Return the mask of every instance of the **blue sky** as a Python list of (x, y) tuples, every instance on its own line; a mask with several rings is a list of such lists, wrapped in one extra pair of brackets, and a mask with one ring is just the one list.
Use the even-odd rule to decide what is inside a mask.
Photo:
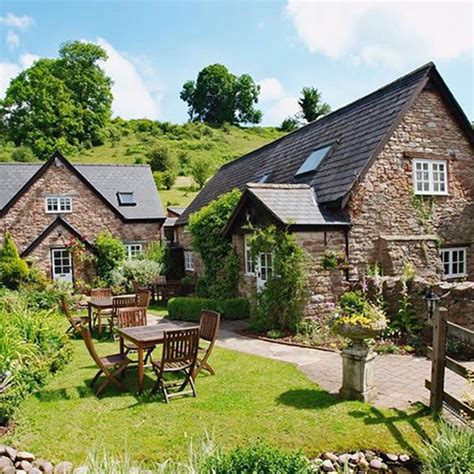
[(259, 107), (264, 111), (264, 124), (279, 125), (282, 119), (297, 110), (296, 101), (302, 86), (316, 86), (334, 109), (362, 96), (430, 60), (434, 60), (443, 76), (469, 118), (474, 121), (473, 16), (472, 2), (411, 1), (333, 2), (291, 0), (279, 1), (96, 1), (30, 2), (18, 0), (14, 2), (3, 1), (0, 7), (0, 96), (4, 93), (9, 79), (39, 56), (54, 57), (62, 41), (79, 39), (97, 42), (107, 50), (110, 58), (103, 67), (114, 80), (114, 113), (127, 118), (147, 117), (178, 122), (187, 120), (186, 105), (178, 98), (182, 84), (188, 79), (193, 79), (204, 66), (217, 62), (224, 64), (235, 74), (249, 73), (263, 86)]

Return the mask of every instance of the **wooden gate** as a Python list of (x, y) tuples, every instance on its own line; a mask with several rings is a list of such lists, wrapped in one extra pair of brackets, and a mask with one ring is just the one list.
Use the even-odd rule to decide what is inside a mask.
[(474, 331), (469, 330), (446, 320), (447, 312), (444, 308), (439, 308), (434, 312), (432, 324), (433, 324), (433, 346), (429, 351), (432, 361), (431, 376), (431, 380), (425, 380), (425, 387), (430, 390), (430, 407), (437, 412), (441, 410), (444, 402), (458, 413), (474, 419), (474, 409), (464, 401), (444, 390), (445, 372), (447, 368), (466, 379), (472, 379), (473, 375), (466, 367), (450, 357), (446, 355), (446, 343), (448, 338), (452, 337), (466, 341), (472, 348), (474, 345)]

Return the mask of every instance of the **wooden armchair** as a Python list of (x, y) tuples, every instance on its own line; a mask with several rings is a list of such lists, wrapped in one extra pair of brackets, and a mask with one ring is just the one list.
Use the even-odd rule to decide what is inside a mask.
[(86, 326), (80, 325), (79, 329), (89, 353), (99, 368), (99, 370), (92, 380), (90, 385), (92, 389), (102, 374), (105, 378), (96, 391), (96, 395), (100, 396), (109, 383), (113, 383), (118, 388), (123, 391), (128, 390), (118, 377), (124, 374), (131, 360), (123, 354), (116, 354), (100, 357), (97, 353), (89, 330)]
[[(157, 375), (157, 381), (151, 393), (155, 394), (158, 390), (162, 391), (167, 404), (172, 397), (188, 394), (192, 394), (195, 398), (197, 396), (193, 378), (194, 369), (196, 364), (199, 341), (199, 327), (180, 330), (164, 331), (163, 348), (161, 361), (152, 362), (155, 371)], [(176, 373), (181, 372), (184, 376), (184, 380), (180, 381), (164, 381), (164, 374), (168, 372)], [(176, 391), (171, 392), (167, 389), (178, 387)], [(190, 385), (190, 389), (185, 391), (186, 385)]]
[(208, 310), (202, 310), (200, 318), (200, 339), (209, 343), (205, 346), (199, 346), (198, 358), (197, 359), (196, 368), (193, 375), (193, 379), (195, 379), (201, 370), (207, 370), (211, 375), (215, 375), (215, 371), (207, 362), (211, 354), (217, 338), (220, 324), (220, 314), (214, 311)]
[(107, 299), (112, 298), (112, 292), (111, 288), (94, 288), (96, 289), (91, 289), (90, 292), (91, 299)]
[(70, 311), (68, 302), (66, 296), (62, 294), (61, 299), (61, 307), (62, 311), (65, 315), (70, 323), (70, 327), (67, 329), (66, 333), (70, 333), (74, 331), (80, 332), (79, 327), (82, 324), (89, 323), (91, 319), (87, 316), (73, 316)]

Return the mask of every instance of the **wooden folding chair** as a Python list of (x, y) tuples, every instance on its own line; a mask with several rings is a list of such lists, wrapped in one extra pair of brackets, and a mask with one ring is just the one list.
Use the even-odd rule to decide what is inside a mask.
[(215, 375), (215, 371), (207, 362), (210, 356), (216, 341), (219, 329), (220, 321), (220, 314), (217, 312), (209, 310), (202, 310), (200, 318), (200, 339), (206, 341), (208, 344), (204, 346), (199, 345), (198, 356), (195, 370), (192, 378), (195, 379), (201, 370), (207, 370), (211, 375)]
[[(117, 317), (118, 327), (120, 328), (142, 326), (147, 326), (147, 315), (145, 307), (131, 307), (129, 308), (122, 308), (118, 309)], [(128, 341), (124, 341), (123, 346), (125, 350), (125, 355), (127, 355), (131, 352), (136, 352), (137, 349), (136, 345)], [(154, 345), (146, 348), (146, 354), (144, 362), (146, 364), (156, 346)]]
[[(163, 348), (161, 361), (152, 362), (155, 371), (157, 375), (157, 381), (151, 393), (154, 394), (159, 390), (163, 392), (166, 403), (168, 403), (170, 398), (187, 394), (191, 394), (195, 397), (197, 396), (193, 379), (193, 375), (197, 357), (199, 341), (199, 327), (186, 329), (169, 331), (164, 331)], [(163, 375), (168, 372), (175, 373), (184, 373), (184, 381), (165, 381)], [(176, 391), (171, 392), (167, 389), (177, 387)], [(192, 387), (188, 390), (184, 390), (188, 384)]]
[(100, 396), (109, 383), (113, 383), (118, 388), (123, 391), (127, 391), (127, 389), (123, 383), (118, 379), (119, 376), (123, 376), (131, 360), (126, 355), (120, 354), (116, 354), (100, 357), (97, 353), (89, 330), (86, 326), (82, 325), (79, 328), (84, 341), (89, 353), (99, 368), (99, 370), (92, 380), (90, 385), (92, 389), (102, 374), (106, 377), (105, 378), (96, 391), (96, 395)]
[(67, 329), (66, 333), (70, 333), (74, 331), (80, 332), (79, 327), (81, 324), (85, 324), (89, 322), (89, 316), (73, 316), (70, 311), (69, 306), (66, 295), (61, 295), (61, 308), (63, 312), (67, 318), (71, 326)]
[(148, 308), (150, 303), (151, 297), (150, 291), (146, 289), (140, 289), (136, 294), (137, 306), (139, 307)]
[(130, 295), (128, 296), (117, 296), (113, 297), (112, 302), (113, 307), (112, 308), (111, 314), (109, 318), (110, 336), (113, 340), (115, 336), (113, 329), (117, 318), (118, 310), (121, 308), (131, 308), (137, 306), (137, 299), (135, 295)]
[[(107, 300), (112, 298), (112, 289), (110, 288), (95, 288), (90, 290), (90, 295), (91, 299), (95, 299), (100, 300), (102, 299)], [(110, 309), (102, 309), (101, 312), (101, 316), (108, 317), (112, 314), (112, 310)], [(94, 325), (96, 323), (97, 315), (92, 313)]]

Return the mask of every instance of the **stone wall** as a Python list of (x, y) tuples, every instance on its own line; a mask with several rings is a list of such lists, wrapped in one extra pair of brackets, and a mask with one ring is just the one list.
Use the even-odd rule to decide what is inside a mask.
[[(193, 251), (191, 240), (191, 235), (187, 229), (187, 225), (185, 226), (179, 226), (175, 228), (176, 236), (176, 245), (181, 247), (185, 250)], [(194, 251), (194, 272), (185, 271), (185, 274), (196, 277), (202, 277), (204, 274), (204, 265), (202, 260), (198, 252)]]
[[(1, 241), (6, 230), (10, 232), (21, 253), (60, 215), (91, 243), (100, 231), (108, 231), (126, 242), (145, 242), (161, 239), (161, 223), (126, 223), (109, 208), (104, 204), (102, 200), (79, 179), (61, 164), (58, 166), (53, 164), (8, 211), (6, 215), (0, 219)], [(50, 274), (51, 270), (49, 251), (52, 246), (64, 246), (64, 231), (62, 237), (56, 227), (48, 237), (36, 247), (32, 255), (37, 259), (40, 266)], [(54, 194), (70, 196), (74, 199), (72, 213), (56, 214), (45, 213), (45, 196)]]
[[(350, 234), (350, 262), (353, 266), (354, 280), (362, 274), (367, 263), (381, 262), (385, 274), (397, 274), (405, 262), (410, 261), (420, 275), (437, 279), (442, 275), (437, 246), (464, 245), (469, 247), (467, 256), (469, 279), (474, 279), (474, 151), (464, 133), (437, 92), (425, 90), (419, 96), (391, 137), (359, 185), (355, 187), (347, 206), (353, 224)], [(412, 162), (414, 156), (419, 158), (448, 159), (448, 196), (432, 196), (432, 216), (424, 226), (413, 204)]]
[[(345, 269), (338, 269), (324, 270), (322, 266), (322, 260), (327, 249), (345, 253), (345, 237), (343, 232), (332, 231), (330, 232), (298, 232), (294, 234), (297, 242), (305, 251), (308, 258), (308, 285), (310, 293), (310, 300), (305, 309), (305, 316), (312, 318), (322, 318), (330, 312), (331, 304), (335, 303), (341, 294), (348, 289), (349, 285), (347, 281)], [(233, 246), (240, 259), (242, 276), (238, 292), (248, 298), (254, 298), (256, 290), (256, 276), (245, 274), (244, 238), (243, 234), (233, 234), (232, 239)]]

